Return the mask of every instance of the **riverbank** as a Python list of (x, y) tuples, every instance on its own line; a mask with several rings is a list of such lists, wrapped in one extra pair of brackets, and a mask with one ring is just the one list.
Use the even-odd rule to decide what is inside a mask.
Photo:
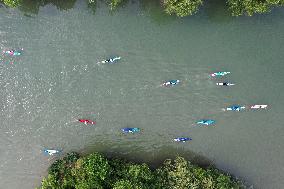
[(136, 164), (122, 159), (112, 158), (108, 158), (96, 152), (86, 156), (81, 156), (77, 153), (73, 152), (60, 159), (55, 161), (49, 168), (47, 177), (43, 179), (42, 186), (38, 189), (59, 188), (102, 188), (125, 189), (139, 189), (146, 188), (165, 189), (202, 188), (207, 189), (212, 188), (216, 189), (227, 188), (225, 189), (234, 188), (246, 188), (243, 184), (228, 174), (220, 171), (213, 167), (202, 168), (189, 162), (182, 157), (177, 157), (173, 160), (167, 158), (160, 167), (156, 169), (151, 169), (146, 163)]
[[(244, 15), (251, 16), (255, 14), (261, 14), (270, 12), (274, 7), (280, 6), (284, 6), (284, 0), (274, 1), (267, 1), (269, 0), (261, 1), (257, 1), (251, 0), (247, 1), (237, 0), (228, 0), (223, 2), (226, 4), (226, 9), (228, 9), (232, 16), (239, 16)], [(202, 0), (155, 0), (160, 3), (163, 8), (164, 12), (170, 15), (175, 15), (179, 17), (189, 16), (196, 14), (203, 5), (207, 3), (206, 1)], [(24, 10), (31, 5), (35, 7), (44, 6), (48, 4), (52, 4), (56, 6), (59, 10), (64, 10), (72, 8), (76, 2), (76, 0), (72, 0), (64, 3), (64, 2), (54, 0), (50, 0), (36, 1), (32, 3), (27, 0), (1, 0), (0, 2), (9, 7), (18, 7)], [(110, 9), (113, 10), (129, 2), (126, 0), (105, 0), (105, 3), (109, 5)], [(97, 4), (96, 0), (89, 0), (88, 3), (90, 8), (95, 9)]]

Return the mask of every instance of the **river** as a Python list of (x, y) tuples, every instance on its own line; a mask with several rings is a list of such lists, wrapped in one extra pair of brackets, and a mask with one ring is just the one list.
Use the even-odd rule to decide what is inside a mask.
[[(42, 148), (60, 148), (65, 153), (72, 151), (87, 153), (91, 151), (97, 151), (126, 157), (134, 161), (157, 162), (162, 159), (180, 154), (197, 163), (211, 164), (244, 180), (249, 187), (268, 189), (279, 189), (284, 187), (284, 177), (283, 173), (284, 157), (283, 143), (284, 135), (283, 122), (284, 82), (284, 13), (283, 8), (275, 8), (270, 14), (235, 18), (229, 16), (222, 4), (207, 4), (194, 16), (180, 19), (163, 14), (158, 6), (150, 1), (131, 1), (112, 13), (103, 3), (99, 3), (96, 8), (89, 8), (84, 1), (78, 1), (59, 8), (50, 4), (40, 7), (27, 6), (19, 10), (0, 7), (0, 40), (1, 49), (16, 48), (24, 48), (23, 55), (16, 57), (2, 56), (0, 67), (0, 109), (1, 130), (0, 135), (0, 178), (1, 188), (18, 189), (27, 189), (39, 186), (42, 178), (46, 175), (48, 166), (57, 158), (44, 156), (42, 152)], [(252, 104), (269, 104), (268, 110), (235, 112), (225, 112), (221, 109), (233, 104), (239, 104), (248, 106)], [(95, 63), (113, 55), (118, 55), (123, 58), (116, 64), (108, 65)], [(203, 118), (216, 120), (216, 125), (212, 127), (196, 126), (195, 122)], [(180, 79), (182, 84), (169, 88), (159, 87), (162, 82), (171, 79)], [(142, 129), (140, 133), (127, 135), (120, 132), (122, 127), (138, 127)], [(223, 70), (232, 72), (225, 77), (215, 79), (208, 77), (211, 72)], [(76, 121), (79, 118), (97, 120), (96, 126), (87, 126)], [(174, 143), (172, 139), (179, 136), (190, 137), (194, 140), (187, 143)], [(217, 87), (215, 82), (229, 81), (237, 84), (231, 87)]]

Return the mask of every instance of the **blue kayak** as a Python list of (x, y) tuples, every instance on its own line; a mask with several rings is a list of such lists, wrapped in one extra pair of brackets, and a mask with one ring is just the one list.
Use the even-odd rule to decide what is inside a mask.
[(17, 51), (16, 50), (13, 54), (14, 56), (18, 56), (22, 54), (21, 52)]
[(138, 128), (122, 128), (122, 130), (121, 128), (122, 132), (127, 133), (133, 133), (138, 132), (141, 130)]
[(216, 72), (211, 74), (212, 77), (219, 76), (224, 76), (228, 74), (230, 74), (230, 72)]
[(180, 83), (180, 80), (170, 80), (168, 81), (167, 81), (161, 84), (161, 86), (164, 86), (169, 87), (167, 86), (172, 86), (176, 85)]
[(227, 107), (226, 110), (229, 111), (240, 111), (245, 109), (245, 106), (237, 105), (232, 105), (234, 106)]
[(49, 149), (45, 149), (43, 150), (44, 154), (48, 155), (52, 155), (50, 156), (55, 155), (56, 155), (62, 152), (60, 151), (62, 150)]
[(214, 124), (216, 122), (213, 120), (207, 120), (203, 119), (205, 120), (201, 120), (197, 122), (197, 124), (208, 125), (206, 126)]
[(191, 138), (183, 137), (178, 137), (180, 138), (175, 138), (174, 141), (179, 142), (184, 142), (192, 140)]

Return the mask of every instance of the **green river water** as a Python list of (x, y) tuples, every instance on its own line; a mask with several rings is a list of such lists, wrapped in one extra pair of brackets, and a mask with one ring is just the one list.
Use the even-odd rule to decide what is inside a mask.
[[(131, 1), (116, 11), (110, 12), (104, 4), (99, 3), (95, 10), (87, 7), (85, 2), (77, 1), (72, 9), (60, 10), (52, 5), (24, 10), (0, 8), (0, 40), (1, 49), (16, 48), (24, 48), (23, 56), (16, 57), (2, 56), (0, 67), (0, 126), (0, 188), (19, 189), (26, 189), (38, 186), (48, 167), (57, 158), (44, 156), (42, 152), (42, 148), (60, 148), (66, 153), (72, 151), (85, 153), (96, 151), (124, 157), (137, 162), (147, 162), (154, 166), (158, 165), (163, 159), (179, 154), (199, 164), (213, 164), (218, 168), (238, 177), (254, 188), (273, 189), (280, 189), (284, 187), (284, 152), (283, 148), (284, 130), (283, 117), (284, 87), (283, 83), (284, 77), (284, 8), (273, 9), (270, 14), (235, 18), (228, 16), (221, 4), (207, 3), (197, 15), (180, 19), (164, 15), (158, 6), (150, 1)], [(255, 104), (269, 104), (268, 110), (235, 112), (225, 112), (221, 109), (232, 104), (250, 105)], [(117, 64), (107, 65), (99, 65), (95, 63), (113, 55), (118, 55), (123, 58)], [(195, 122), (203, 118), (216, 120), (215, 127), (204, 127), (196, 126)], [(181, 84), (171, 88), (164, 88), (159, 86), (164, 80), (181, 79)], [(120, 129), (124, 127), (138, 127), (143, 130), (137, 134), (122, 134)], [(209, 78), (210, 73), (223, 70), (232, 72), (228, 76), (216, 79)], [(97, 124), (90, 127), (75, 121), (79, 118), (96, 120)], [(215, 82), (232, 81), (236, 86), (226, 88), (216, 87)], [(190, 137), (194, 140), (187, 143), (173, 143), (174, 137)]]

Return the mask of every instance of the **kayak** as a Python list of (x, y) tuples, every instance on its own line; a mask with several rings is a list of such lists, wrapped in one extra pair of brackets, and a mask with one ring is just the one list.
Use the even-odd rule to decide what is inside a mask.
[(197, 122), (197, 124), (208, 125), (206, 126), (214, 124), (216, 122), (213, 120), (207, 120), (203, 119), (205, 120), (201, 120)]
[(269, 106), (267, 105), (253, 105), (252, 104), (251, 109), (265, 109)]
[(21, 50), (9, 50), (3, 51), (4, 54), (8, 54), (14, 56), (18, 56), (22, 54), (23, 49), (19, 49)]
[(178, 137), (180, 138), (175, 138), (174, 141), (179, 142), (184, 142), (192, 140), (191, 138), (183, 137)]
[(228, 74), (230, 74), (230, 72), (216, 72), (211, 74), (212, 77), (219, 76), (224, 76)]
[(0, 62), (3, 64), (14, 64), (14, 62), (10, 61), (12, 62)]
[(87, 125), (88, 124), (90, 124), (95, 125), (96, 123), (97, 122), (86, 119), (78, 119), (78, 121)]
[(180, 80), (170, 80), (168, 81), (167, 81), (161, 84), (161, 86), (163, 86), (167, 87), (176, 85), (180, 83)]
[(15, 51), (14, 53), (13, 51), (13, 56), (18, 56), (22, 54), (21, 52)]
[(61, 151), (60, 150), (50, 149), (44, 149), (43, 152), (47, 155), (52, 155), (50, 156), (55, 155), (56, 155), (60, 153)]
[(229, 107), (227, 107), (226, 110), (229, 111), (240, 111), (245, 109), (245, 106), (235, 105)]
[(141, 130), (138, 128), (122, 128), (122, 130), (121, 128), (122, 132), (127, 133), (133, 133), (138, 132)]
[(104, 60), (100, 62), (97, 63), (100, 63), (105, 64), (106, 63), (110, 63), (110, 64), (114, 63), (122, 58), (118, 56), (119, 57), (115, 57)]
[(221, 86), (234, 86), (236, 84), (225, 82), (221, 83), (216, 83), (216, 85)]

